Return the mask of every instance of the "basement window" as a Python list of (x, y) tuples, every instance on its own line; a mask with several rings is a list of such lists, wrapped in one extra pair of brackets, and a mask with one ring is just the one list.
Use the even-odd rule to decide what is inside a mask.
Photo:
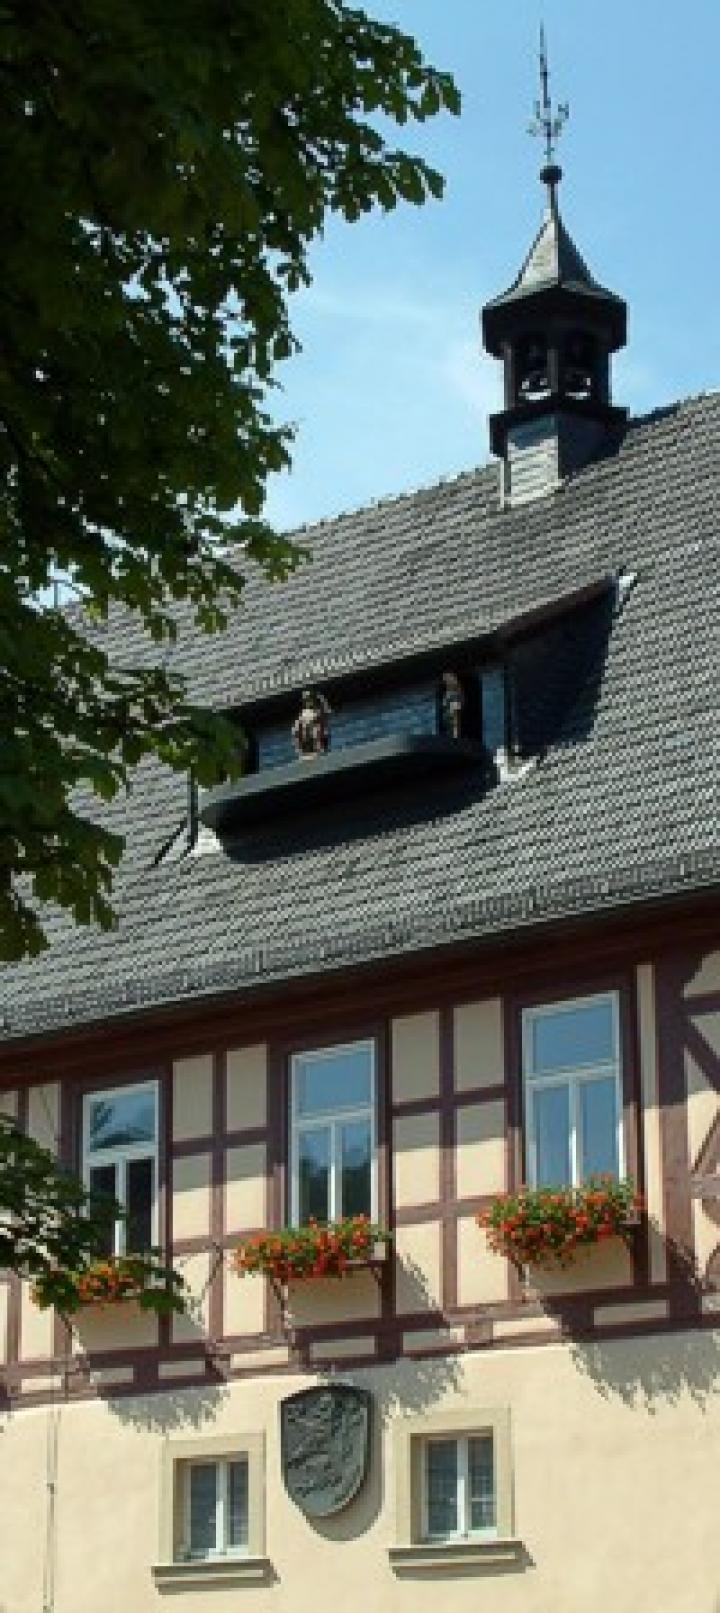
[(166, 1441), (163, 1449), (161, 1475), (159, 1560), (152, 1571), (157, 1586), (175, 1588), (264, 1581), (271, 1568), (265, 1555), (264, 1516), (265, 1464), (263, 1435), (255, 1433), (242, 1434), (197, 1436)]
[(423, 1537), (428, 1540), (452, 1540), (494, 1536), (496, 1532), (496, 1488), (494, 1442), (492, 1430), (460, 1437), (433, 1437), (424, 1443), (423, 1458)]
[(452, 1574), (460, 1565), (480, 1571), (523, 1561), (522, 1545), (514, 1535), (510, 1416), (508, 1408), (479, 1408), (471, 1407), (433, 1411), (397, 1419), (394, 1431), (396, 1490), (395, 1544), (389, 1549), (390, 1562), (396, 1573), (447, 1570)]
[(188, 1462), (183, 1468), (184, 1506), (184, 1528), (183, 1555), (191, 1559), (216, 1557), (248, 1550), (248, 1460), (243, 1457)]

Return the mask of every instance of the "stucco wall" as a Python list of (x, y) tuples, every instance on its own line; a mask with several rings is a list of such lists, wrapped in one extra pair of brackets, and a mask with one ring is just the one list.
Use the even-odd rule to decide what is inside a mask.
[[(551, 1345), (354, 1371), (348, 1376), (372, 1389), (378, 1425), (369, 1481), (349, 1508), (321, 1526), (312, 1526), (289, 1500), (282, 1485), (278, 1437), (278, 1402), (311, 1380), (276, 1376), (234, 1382), (228, 1388), (169, 1391), (151, 1398), (28, 1410), (2, 1420), (0, 1438), (0, 1607), (3, 1613), (37, 1613), (45, 1602), (52, 1613), (156, 1613), (164, 1599), (150, 1575), (158, 1556), (161, 1458), (164, 1442), (216, 1435), (265, 1435), (268, 1583), (257, 1587), (194, 1589), (172, 1594), (195, 1613), (219, 1613), (240, 1601), (261, 1613), (317, 1613), (318, 1607), (335, 1606), (349, 1613), (435, 1613), (440, 1605), (456, 1613), (641, 1613), (717, 1613), (720, 1595), (720, 1539), (717, 1528), (717, 1452), (720, 1447), (720, 1335), (706, 1332), (582, 1347)], [(396, 1575), (387, 1552), (396, 1539), (393, 1423), (397, 1417), (439, 1413), (466, 1407), (469, 1428), (475, 1409), (510, 1408), (515, 1532), (523, 1545), (519, 1562), (498, 1569)], [(48, 1525), (51, 1493), (54, 1497), (55, 1526)]]

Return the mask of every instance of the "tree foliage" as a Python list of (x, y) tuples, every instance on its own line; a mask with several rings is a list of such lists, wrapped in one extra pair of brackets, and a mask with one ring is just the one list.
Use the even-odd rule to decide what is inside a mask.
[[(192, 706), (180, 681), (159, 664), (110, 665), (102, 632), (87, 632), (88, 619), (128, 608), (158, 644), (174, 635), (173, 601), (188, 600), (201, 627), (217, 631), (242, 597), (243, 567), (258, 565), (270, 580), (284, 577), (299, 555), (260, 520), (267, 476), (288, 463), (292, 435), (268, 414), (275, 367), (295, 350), (287, 299), (309, 279), (307, 251), (331, 212), (353, 221), (370, 208), (439, 196), (443, 182), (421, 159), (391, 146), (383, 129), (458, 108), (450, 77), (427, 66), (412, 38), (336, 0), (64, 0), (0, 0), (0, 184), (4, 217), (0, 320), (0, 706), (4, 733), (0, 769), (0, 953), (12, 957), (39, 950), (45, 939), (37, 900), (69, 908), (77, 921), (112, 924), (111, 886), (122, 843), (78, 807), (77, 787), (111, 799), (146, 754), (208, 780), (232, 764), (232, 735), (219, 718)], [(38, 605), (57, 575), (70, 577), (87, 601), (87, 610), (62, 613)]]
[[(24, 1133), (8, 1117), (0, 1114), (0, 1267), (32, 1280), (36, 1302), (43, 1308), (53, 1304), (65, 1316), (80, 1308), (79, 1278), (92, 1270), (107, 1248), (109, 1228), (122, 1212), (112, 1200), (90, 1195), (75, 1177), (61, 1169), (53, 1155)], [(151, 1253), (134, 1257), (140, 1306), (160, 1312), (184, 1309), (185, 1287), (180, 1275), (164, 1265), (161, 1256)]]

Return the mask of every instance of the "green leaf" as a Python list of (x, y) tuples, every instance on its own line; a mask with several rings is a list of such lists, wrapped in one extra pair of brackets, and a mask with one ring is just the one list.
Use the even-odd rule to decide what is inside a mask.
[[(209, 714), (194, 711), (168, 656), (182, 620), (219, 633), (242, 598), (246, 563), (271, 583), (285, 578), (307, 556), (260, 520), (269, 476), (290, 463), (293, 433), (274, 424), (270, 409), (277, 368), (297, 350), (288, 298), (310, 279), (310, 253), (333, 211), (352, 221), (370, 210), (441, 195), (442, 181), (420, 158), (389, 145), (384, 129), (460, 108), (451, 78), (428, 64), (411, 36), (339, 0), (277, 0), (217, 7), (177, 0), (169, 28), (167, 8), (140, 0), (90, 0), (63, 6), (3, 0), (0, 60), (4, 93), (0, 180), (4, 220), (0, 344), (0, 699), (4, 719), (0, 801), (0, 957), (35, 956), (45, 943), (46, 908), (61, 908), (79, 924), (113, 925), (112, 884), (121, 849), (119, 793), (145, 761), (213, 779), (229, 766), (227, 736)], [(50, 607), (55, 578), (68, 578), (85, 602), (64, 614)], [(116, 626), (129, 663), (120, 670), (109, 657)]]

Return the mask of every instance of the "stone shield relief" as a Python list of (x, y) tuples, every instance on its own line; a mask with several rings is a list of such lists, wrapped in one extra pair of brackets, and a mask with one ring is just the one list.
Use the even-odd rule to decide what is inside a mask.
[(356, 1495), (365, 1481), (369, 1467), (372, 1402), (370, 1392), (348, 1385), (332, 1384), (298, 1392), (283, 1401), (280, 1408), (282, 1469), (285, 1486), (292, 1499), (308, 1517), (321, 1519), (342, 1510)]

